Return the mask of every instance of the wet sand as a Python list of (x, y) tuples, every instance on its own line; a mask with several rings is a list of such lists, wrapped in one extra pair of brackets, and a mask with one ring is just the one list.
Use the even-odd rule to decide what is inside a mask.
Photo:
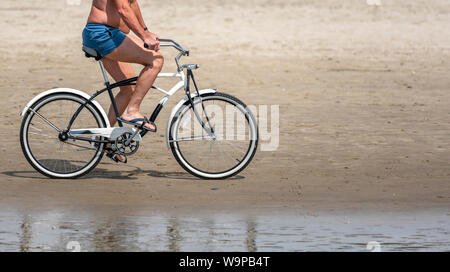
[[(277, 150), (268, 152), (259, 151), (250, 166), (235, 178), (222, 181), (205, 181), (192, 177), (179, 166), (166, 146), (163, 135), (170, 108), (182, 97), (181, 93), (167, 104), (157, 121), (161, 132), (145, 139), (138, 153), (130, 158), (128, 165), (115, 165), (106, 158), (90, 175), (78, 180), (52, 180), (39, 175), (25, 160), (19, 145), (20, 111), (29, 100), (40, 92), (57, 86), (76, 88), (91, 94), (102, 87), (102, 79), (97, 63), (85, 58), (81, 50), (81, 34), (91, 3), (83, 0), (79, 6), (68, 5), (62, 0), (18, 1), (5, 2), (0, 9), (0, 60), (3, 65), (0, 77), (1, 149), (4, 159), (0, 167), (0, 207), (4, 210), (56, 209), (81, 210), (194, 212), (235, 210), (262, 213), (276, 210), (350, 212), (358, 210), (389, 211), (448, 210), (450, 202), (450, 113), (449, 72), (450, 64), (450, 6), (447, 1), (383, 1), (380, 7), (368, 6), (365, 1), (261, 1), (196, 1), (196, 5), (185, 1), (147, 1), (140, 6), (151, 29), (162, 37), (174, 38), (191, 51), (191, 57), (183, 59), (187, 63), (197, 63), (201, 66), (196, 75), (200, 88), (215, 88), (238, 97), (250, 105), (280, 105), (280, 142)], [(152, 92), (142, 106), (149, 115), (160, 95)], [(173, 51), (166, 50), (166, 72), (173, 71)], [(106, 109), (107, 95), (99, 100)], [(157, 82), (162, 88), (170, 85)]]
[(224, 251), (270, 252), (277, 251), (357, 251), (362, 252), (377, 251), (448, 251), (450, 246), (448, 228), (450, 221), (450, 214), (442, 211), (389, 213), (384, 212), (362, 213), (338, 213), (300, 214), (289, 212), (283, 212), (275, 214), (263, 214), (247, 216), (242, 214), (221, 212), (211, 215), (200, 214), (178, 215), (167, 213), (132, 213), (122, 214), (93, 211), (76, 212), (54, 209), (54, 210), (28, 213), (0, 212), (0, 251), (89, 251), (171, 251), (197, 252)]

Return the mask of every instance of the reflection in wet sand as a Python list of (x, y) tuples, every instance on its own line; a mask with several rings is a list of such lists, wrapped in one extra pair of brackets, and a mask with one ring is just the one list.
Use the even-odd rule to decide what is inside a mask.
[(121, 215), (99, 215), (88, 213), (54, 212), (34, 212), (27, 214), (0, 211), (0, 251), (69, 251), (68, 243), (80, 244), (80, 251), (268, 251), (366, 251), (367, 243), (374, 241), (381, 245), (381, 251), (450, 251), (450, 237), (449, 232), (450, 212), (426, 212), (410, 214), (381, 213), (341, 215), (327, 214), (311, 216), (290, 214), (283, 214), (256, 216), (247, 216), (239, 214), (222, 214), (195, 216), (179, 216), (159, 214), (125, 216)]
[(104, 222), (102, 222), (95, 226), (94, 236), (97, 237), (93, 240), (94, 244), (95, 251), (109, 251), (113, 249), (120, 251), (124, 250), (121, 245), (127, 245), (127, 241), (126, 241), (125, 237), (127, 237), (126, 232), (129, 227), (124, 228), (126, 222), (116, 222), (113, 218), (109, 218)]
[(31, 219), (31, 217), (27, 215), (24, 215), (23, 218), (23, 222), (21, 226), (22, 232), (21, 236), (20, 237), (20, 251), (24, 252), (28, 252), (31, 244), (32, 238)]
[(246, 234), (247, 232), (246, 247), (248, 252), (253, 252), (257, 251), (256, 244), (256, 223), (250, 220), (246, 222), (247, 224), (247, 229)]
[(167, 228), (168, 245), (168, 251), (176, 252), (180, 251), (179, 244), (178, 246), (178, 241), (181, 240), (180, 234), (178, 230), (179, 226), (179, 221), (175, 218), (170, 218), (169, 221)]

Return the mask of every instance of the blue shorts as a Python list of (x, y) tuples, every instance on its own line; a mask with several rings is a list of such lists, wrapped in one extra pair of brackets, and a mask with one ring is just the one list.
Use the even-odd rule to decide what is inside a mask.
[(126, 34), (120, 30), (116, 28), (102, 24), (94, 23), (88, 23), (84, 29), (82, 35), (83, 41), (83, 45), (95, 49), (103, 57), (109, 54), (118, 47), (120, 46), (123, 41), (126, 37)]

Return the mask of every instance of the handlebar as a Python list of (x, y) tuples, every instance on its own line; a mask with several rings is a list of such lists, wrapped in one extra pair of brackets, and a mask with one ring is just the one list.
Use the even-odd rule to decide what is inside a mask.
[[(177, 49), (177, 50), (181, 52), (175, 57), (175, 61), (178, 68), (178, 71), (182, 71), (182, 70), (187, 67), (181, 66), (180, 65), (180, 57), (184, 55), (189, 56), (189, 50), (187, 50), (182, 46), (174, 40), (170, 39), (167, 39), (157, 38), (158, 41), (163, 42), (159, 45), (162, 47), (173, 47)], [(148, 49), (149, 47), (149, 45), (145, 43), (144, 42), (144, 47)]]
[[(166, 39), (158, 38), (157, 40), (161, 42), (160, 45), (162, 47), (174, 47), (184, 55), (190, 56), (189, 55), (189, 50), (187, 50), (173, 39)], [(148, 49), (149, 47), (149, 45), (145, 43), (144, 42), (144, 47)]]

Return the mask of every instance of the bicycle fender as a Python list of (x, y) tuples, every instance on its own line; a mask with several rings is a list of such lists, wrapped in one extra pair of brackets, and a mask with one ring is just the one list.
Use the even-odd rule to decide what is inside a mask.
[[(24, 115), (32, 105), (42, 98), (49, 95), (57, 93), (68, 93), (77, 95), (86, 99), (89, 100), (91, 96), (84, 92), (79, 90), (68, 88), (55, 88), (43, 92), (39, 94), (32, 99), (27, 104), (23, 109), (20, 114), (21, 117), (25, 116)], [(110, 125), (109, 120), (106, 113), (99, 103), (95, 100), (91, 100), (92, 104), (96, 107), (97, 107), (101, 114), (104, 119), (106, 125), (109, 129)]]
[[(172, 121), (174, 117), (177, 112), (185, 103), (189, 101), (187, 97), (182, 98), (172, 110), (170, 115), (168, 119), (166, 130), (166, 140), (167, 148), (170, 149), (169, 141), (170, 127)], [(217, 89), (206, 89), (202, 90), (199, 90), (199, 93), (201, 97), (204, 94), (212, 93), (216, 93), (217, 91)], [(192, 98), (197, 97), (197, 92), (192, 92), (191, 95)]]

